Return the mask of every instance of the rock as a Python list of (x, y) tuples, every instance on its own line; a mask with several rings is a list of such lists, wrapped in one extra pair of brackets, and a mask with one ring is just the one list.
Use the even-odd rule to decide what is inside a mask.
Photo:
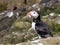
[(54, 38), (51, 37), (49, 38), (42, 39), (34, 40), (34, 42), (32, 41), (21, 43), (19, 44), (22, 45), (60, 45), (60, 37), (52, 37)]
[(33, 41), (29, 41), (20, 43), (12, 44), (11, 43), (1, 44), (2, 45), (60, 45), (60, 37), (51, 37), (43, 39), (38, 39)]

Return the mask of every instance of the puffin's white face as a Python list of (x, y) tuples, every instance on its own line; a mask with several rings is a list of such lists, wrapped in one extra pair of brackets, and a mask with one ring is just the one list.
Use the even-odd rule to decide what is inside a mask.
[(33, 18), (37, 18), (39, 14), (35, 11), (31, 11), (27, 13), (27, 15), (30, 19), (32, 17)]

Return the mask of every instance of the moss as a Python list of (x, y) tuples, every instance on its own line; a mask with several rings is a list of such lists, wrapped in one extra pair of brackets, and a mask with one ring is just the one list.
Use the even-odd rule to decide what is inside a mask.
[(59, 14), (60, 12), (60, 5), (56, 5), (58, 6), (55, 6), (54, 11), (55, 13)]
[[(51, 22), (50, 27), (51, 25), (52, 32), (54, 35), (57, 34), (57, 36), (60, 31), (60, 24), (59, 24), (55, 22)], [(49, 23), (48, 22), (48, 24), (49, 24)]]
[(48, 14), (52, 12), (54, 12), (58, 14), (60, 14), (60, 5), (55, 5), (54, 8), (50, 8), (44, 7), (46, 8), (41, 8), (41, 12), (40, 10), (42, 16)]

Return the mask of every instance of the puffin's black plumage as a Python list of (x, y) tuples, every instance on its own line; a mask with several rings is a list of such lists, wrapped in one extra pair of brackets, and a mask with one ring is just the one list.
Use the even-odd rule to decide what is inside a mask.
[[(46, 38), (48, 36), (53, 36), (51, 33), (51, 31), (48, 25), (46, 24), (42, 21), (38, 21), (35, 25), (35, 29), (36, 31), (42, 38)], [(47, 36), (46, 37), (46, 35), (47, 35)]]
[(13, 10), (16, 10), (17, 9), (16, 5)]
[(39, 16), (35, 19), (33, 19), (33, 22), (37, 23), (35, 25), (35, 30), (39, 36), (40, 35), (42, 38), (53, 37), (53, 35), (52, 34), (49, 26), (41, 20), (39, 12), (38, 11)]

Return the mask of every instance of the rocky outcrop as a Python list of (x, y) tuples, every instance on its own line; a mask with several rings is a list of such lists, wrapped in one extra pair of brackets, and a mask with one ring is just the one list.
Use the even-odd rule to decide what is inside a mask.
[(6, 44), (0, 44), (1, 45), (60, 45), (60, 37), (54, 37), (52, 38), (51, 36), (50, 38), (40, 39), (35, 40), (33, 41), (29, 41), (21, 43), (13, 44), (8, 43)]
[(16, 44), (14, 45), (60, 45), (60, 37), (54, 37), (52, 38), (40, 39), (32, 41), (22, 43)]

